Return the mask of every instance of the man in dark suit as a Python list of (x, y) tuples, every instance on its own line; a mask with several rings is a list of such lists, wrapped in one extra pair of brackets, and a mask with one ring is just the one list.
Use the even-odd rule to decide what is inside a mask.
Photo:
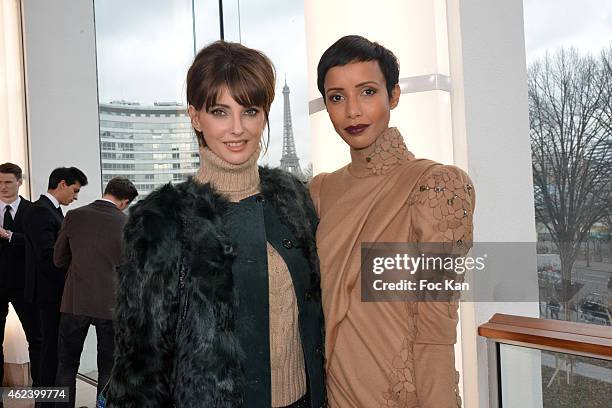
[(25, 298), (37, 305), (42, 338), (40, 366), (40, 386), (54, 386), (57, 367), (57, 345), (60, 314), (60, 306), (64, 284), (65, 273), (63, 269), (55, 267), (53, 260), (53, 249), (64, 217), (60, 205), (68, 205), (77, 199), (80, 189), (87, 184), (87, 178), (83, 172), (74, 167), (62, 167), (54, 169), (49, 177), (48, 189), (27, 211), (24, 218), (24, 226), (26, 250), (26, 267)]
[(11, 303), (22, 325), (28, 342), (31, 371), (34, 386), (38, 386), (38, 380), (40, 348), (40, 333), (38, 325), (37, 310), (34, 305), (25, 301), (24, 297), (25, 239), (23, 231), (23, 222), (24, 214), (32, 204), (24, 198), (17, 194), (22, 183), (22, 170), (18, 165), (11, 163), (0, 164), (0, 381), (2, 381), (4, 373), (4, 357), (2, 347), (9, 302)]
[(110, 180), (105, 189), (103, 197), (90, 204), (71, 211), (67, 214), (55, 245), (54, 260), (56, 267), (68, 269), (62, 300), (58, 347), (59, 363), (57, 378), (57, 385), (70, 387), (70, 403), (55, 405), (74, 408), (74, 397), (77, 373), (84, 342), (91, 324), (95, 326), (98, 345), (98, 395), (108, 381), (113, 363), (114, 341), (114, 333), (112, 315), (114, 304), (116, 279), (115, 270), (122, 258), (122, 231), (128, 217), (122, 212), (138, 194), (134, 185), (127, 178), (117, 177)]

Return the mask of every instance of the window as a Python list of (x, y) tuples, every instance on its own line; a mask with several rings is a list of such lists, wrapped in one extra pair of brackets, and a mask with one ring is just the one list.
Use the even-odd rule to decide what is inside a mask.
[[(524, 9), (530, 132), (537, 238), (537, 271), (539, 290), (540, 317), (547, 319), (563, 320), (608, 326), (612, 324), (612, 181), (612, 110), (612, 46), (611, 3), (594, 0), (580, 1), (524, 0)], [(609, 372), (605, 362), (562, 354), (532, 352), (539, 369), (534, 375), (534, 382), (541, 384), (544, 406), (560, 406), (561, 401), (568, 402), (568, 406), (580, 406), (584, 400), (593, 406), (607, 406), (605, 402), (598, 401), (599, 389), (609, 391), (610, 384), (591, 374), (600, 370)], [(510, 348), (515, 358), (518, 350)], [(564, 381), (554, 381), (562, 374)]]
[(102, 164), (102, 169), (105, 170), (134, 170), (135, 168), (135, 164), (117, 163), (113, 163), (105, 162), (103, 163)]
[[(263, 51), (274, 63), (277, 75), (276, 96), (271, 108), (270, 117), (270, 143), (267, 153), (263, 155), (261, 161), (272, 166), (279, 166), (283, 156), (284, 116), (285, 104), (290, 114), (291, 129), (286, 136), (293, 138), (297, 157), (301, 176), (311, 163), (310, 126), (308, 104), (308, 90), (303, 84), (308, 84), (304, 14), (304, 2), (293, 0), (263, 0), (259, 2), (235, 1), (223, 2), (224, 8), (225, 36), (227, 40), (241, 42), (245, 45)], [(284, 88), (288, 91), (285, 102)], [(286, 170), (293, 170), (287, 165)], [(289, 19), (289, 15), (297, 17)], [(263, 8), (266, 13), (260, 13)]]
[[(171, 139), (188, 146), (187, 152), (197, 152), (197, 144), (191, 130), (189, 119), (185, 114), (183, 81), (194, 54), (192, 0), (180, 0), (165, 2), (106, 0), (95, 2), (100, 128), (100, 138), (113, 138), (117, 143), (103, 141), (101, 154), (103, 181), (121, 171), (130, 170), (129, 178), (133, 180), (149, 180), (153, 182), (138, 186), (142, 198), (158, 185), (172, 180), (173, 164), (154, 163), (154, 161), (175, 159), (179, 169), (181, 161), (193, 159), (171, 155), (170, 144), (164, 142)], [(198, 24), (198, 34), (207, 38), (207, 42), (218, 38), (218, 13), (216, 1), (193, 0), (193, 5), (204, 24)], [(176, 134), (175, 129), (185, 129), (184, 133)], [(185, 168), (194, 169), (187, 162)]]
[(610, 132), (612, 125), (612, 47), (609, 41), (612, 36), (612, 26), (606, 16), (612, 15), (612, 4), (595, 0), (576, 2), (563, 1), (563, 7), (553, 0), (524, 0), (526, 50), (528, 69), (529, 108), (537, 230), (538, 234), (538, 277), (540, 288), (540, 312), (542, 317), (606, 325), (612, 325), (612, 212), (612, 139)]
[(133, 151), (133, 144), (129, 143), (119, 143), (117, 144), (118, 150), (130, 151)]

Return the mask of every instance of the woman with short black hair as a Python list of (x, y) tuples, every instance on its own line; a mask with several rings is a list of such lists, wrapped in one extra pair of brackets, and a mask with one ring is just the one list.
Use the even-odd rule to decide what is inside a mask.
[(398, 129), (389, 126), (390, 112), (400, 103), (399, 64), (394, 54), (382, 45), (352, 34), (340, 39), (325, 51), (318, 64), (318, 86), (335, 130), (350, 148), (351, 162), (335, 172), (318, 174), (309, 185), (320, 219), (317, 235), (317, 245), (321, 262), (322, 301), (326, 325), (327, 384), (330, 408), (388, 407), (405, 408), (455, 408), (461, 405), (454, 359), (458, 304), (454, 297), (435, 302), (407, 301), (362, 301), (362, 243), (406, 243), (425, 252), (442, 250), (464, 255), (471, 246), (475, 197), (470, 178), (462, 169), (425, 159), (418, 159), (408, 150)]

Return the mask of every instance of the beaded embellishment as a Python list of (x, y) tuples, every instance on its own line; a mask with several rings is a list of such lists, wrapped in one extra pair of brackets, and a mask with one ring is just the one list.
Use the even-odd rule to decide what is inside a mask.
[(408, 201), (408, 205), (418, 204), (430, 206), (438, 231), (443, 234), (445, 241), (452, 242), (459, 248), (469, 247), (472, 240), (472, 215), (474, 200), (474, 190), (472, 185), (461, 180), (455, 171), (443, 167), (426, 175), (418, 184), (418, 190), (413, 193)]
[(459, 393), (459, 389), (460, 373), (457, 371), (455, 371), (455, 386), (454, 390), (456, 398), (457, 408), (461, 408), (462, 406), (462, 401), (461, 397)]

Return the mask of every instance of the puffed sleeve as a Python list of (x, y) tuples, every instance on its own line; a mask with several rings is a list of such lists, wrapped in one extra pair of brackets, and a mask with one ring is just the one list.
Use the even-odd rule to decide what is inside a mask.
[(409, 204), (412, 209), (412, 221), (418, 242), (429, 243), (445, 243), (449, 244), (445, 249), (451, 248), (454, 253), (465, 255), (471, 246), (473, 235), (473, 215), (475, 203), (475, 193), (473, 185), (468, 175), (462, 170), (454, 166), (440, 166), (422, 176), (409, 200)]
[[(455, 256), (465, 256), (471, 247), (473, 239), (473, 216), (475, 200), (475, 191), (469, 176), (462, 170), (454, 166), (439, 165), (422, 176), (408, 202), (414, 234), (418, 243), (423, 245), (425, 255), (451, 254)], [(458, 318), (458, 302), (454, 300), (446, 301), (416, 302), (412, 306), (416, 334), (414, 344), (415, 383), (419, 400), (420, 408), (447, 408), (462, 406), (458, 393), (458, 374), (455, 369), (454, 356), (454, 348)], [(432, 271), (437, 274), (445, 271)]]

